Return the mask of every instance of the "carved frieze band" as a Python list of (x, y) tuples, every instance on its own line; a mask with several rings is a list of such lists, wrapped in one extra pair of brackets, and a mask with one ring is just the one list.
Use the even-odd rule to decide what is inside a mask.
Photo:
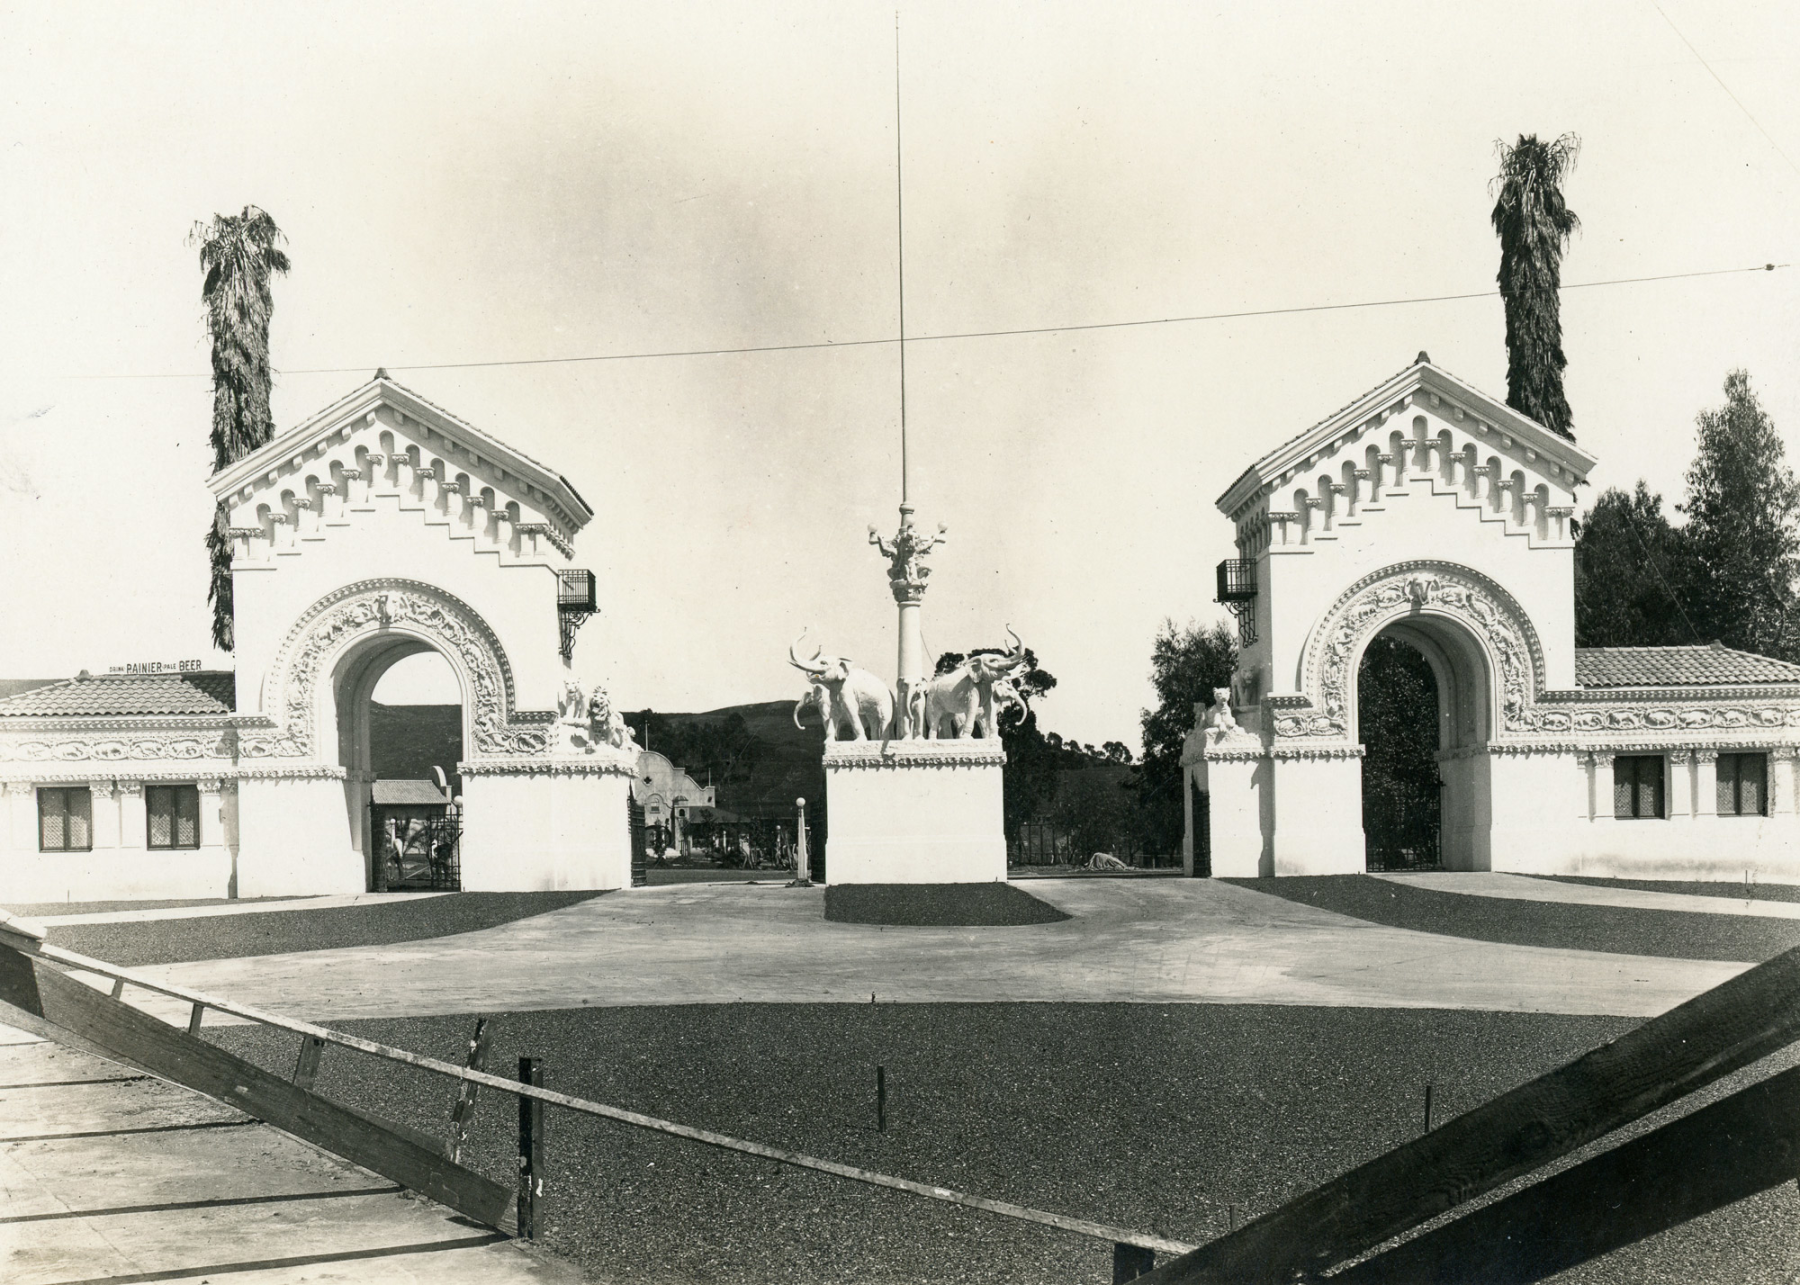
[(200, 733), (153, 736), (109, 736), (103, 733), (82, 737), (69, 735), (0, 741), (0, 762), (99, 761), (103, 762), (172, 760), (229, 759), (233, 754), (232, 735), (215, 730)]
[(828, 770), (843, 769), (876, 769), (942, 767), (1003, 767), (1007, 759), (999, 741), (972, 739), (948, 740), (868, 741), (849, 741), (827, 742), (822, 765)]
[(464, 777), (499, 776), (548, 776), (593, 777), (617, 776), (636, 777), (636, 755), (597, 754), (577, 759), (549, 758), (534, 759), (520, 758), (495, 761), (471, 761), (458, 764), (458, 773)]

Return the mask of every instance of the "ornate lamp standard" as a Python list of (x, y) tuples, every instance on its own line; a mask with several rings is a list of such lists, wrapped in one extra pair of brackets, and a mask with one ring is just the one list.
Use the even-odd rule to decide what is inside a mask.
[(940, 523), (937, 534), (927, 537), (913, 525), (913, 506), (903, 500), (899, 507), (900, 525), (892, 540), (883, 539), (872, 524), (869, 528), (869, 540), (889, 561), (888, 578), (898, 612), (898, 640), (896, 677), (897, 721), (905, 737), (917, 736), (921, 729), (914, 725), (912, 693), (921, 690), (925, 679), (920, 608), (931, 570), (924, 560), (931, 550), (946, 541), (947, 525)]

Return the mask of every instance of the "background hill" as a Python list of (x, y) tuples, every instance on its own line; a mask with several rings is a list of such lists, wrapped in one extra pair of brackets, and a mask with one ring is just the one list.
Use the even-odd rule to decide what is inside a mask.
[(793, 699), (729, 706), (697, 713), (661, 713), (644, 709), (624, 716), (642, 746), (663, 753), (704, 782), (710, 770), (719, 808), (747, 815), (791, 815), (796, 797), (806, 798), (810, 817), (822, 818), (825, 786), (821, 760), (825, 734), (816, 719), (801, 729), (793, 724)]

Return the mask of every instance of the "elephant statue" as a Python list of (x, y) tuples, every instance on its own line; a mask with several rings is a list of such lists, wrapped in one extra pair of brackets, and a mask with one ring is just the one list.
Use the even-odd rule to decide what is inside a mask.
[(793, 713), (794, 726), (802, 729), (801, 716), (808, 708), (816, 708), (822, 722), (829, 728), (831, 713), (831, 694), (829, 689), (822, 684), (814, 682), (808, 692), (797, 701)]
[[(997, 737), (999, 733), (998, 720), (1009, 706), (1018, 708), (1022, 715), (1028, 708), (1019, 690), (1009, 678), (1001, 677), (994, 681), (992, 691), (995, 722), (991, 724), (982, 721), (982, 737)], [(985, 712), (979, 718), (986, 719)]]
[(808, 675), (816, 688), (796, 706), (795, 718), (807, 702), (821, 702), (816, 689), (824, 688), (823, 704), (829, 711), (826, 721), (827, 739), (849, 740), (884, 739), (890, 735), (894, 718), (894, 696), (886, 684), (873, 673), (858, 667), (847, 657), (824, 657), (818, 647), (811, 658), (803, 661), (797, 654), (797, 644), (806, 636), (804, 631), (790, 646), (790, 663)]
[[(930, 680), (925, 690), (924, 735), (935, 738), (968, 738), (979, 724), (986, 737), (997, 735), (998, 720), (997, 685), (1025, 663), (1024, 649), (1018, 635), (1006, 626), (1013, 643), (1006, 652), (974, 655), (951, 671)], [(1012, 701), (1022, 702), (1015, 687), (1008, 681)]]

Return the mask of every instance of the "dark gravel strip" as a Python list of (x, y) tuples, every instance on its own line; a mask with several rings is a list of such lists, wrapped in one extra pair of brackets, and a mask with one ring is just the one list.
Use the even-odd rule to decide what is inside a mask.
[[(1426, 1010), (1115, 1004), (948, 1005), (701, 1005), (501, 1014), (491, 1025), (490, 1071), (511, 1075), (521, 1054), (543, 1058), (549, 1088), (897, 1175), (1197, 1243), (1224, 1232), (1230, 1203), (1251, 1217), (1419, 1133), (1425, 1083), (1433, 1083), (1441, 1122), (1634, 1026), (1628, 1019)], [(688, 1282), (1104, 1282), (1111, 1279), (1110, 1245), (547, 1108), (546, 1246), (604, 1279)], [(317, 1080), (324, 1094), (442, 1136), (454, 1093), (448, 1080), (332, 1048)], [(352, 1033), (460, 1063), (475, 1019), (469, 1016), (345, 1022)], [(484, 1092), (473, 1117), (470, 1163), (499, 1181), (513, 1182), (517, 1114), (513, 1098)], [(206, 1036), (284, 1075), (292, 1069), (298, 1037), (262, 1029), (219, 1027)], [(874, 1131), (875, 1065), (887, 1068), (889, 1130)]]
[(601, 894), (589, 891), (524, 893), (460, 893), (367, 905), (105, 924), (51, 927), (49, 943), (124, 967), (405, 942), (476, 931), (566, 907)]
[(1687, 959), (1759, 962), (1800, 944), (1800, 922), (1724, 915), (1562, 904), (1444, 892), (1358, 875), (1227, 880), (1237, 885), (1384, 925), (1484, 941)]
[(1740, 881), (1675, 881), (1620, 879), (1574, 876), (1537, 875), (1529, 877), (1592, 886), (1629, 889), (1676, 894), (1709, 896), (1741, 900), (1747, 897), (1766, 901), (1800, 902), (1800, 885), (1773, 883), (1756, 883), (1747, 885)]
[(824, 918), (837, 922), (908, 926), (1016, 926), (1065, 921), (1071, 916), (1024, 891), (1006, 884), (875, 884), (827, 885), (824, 903)]

